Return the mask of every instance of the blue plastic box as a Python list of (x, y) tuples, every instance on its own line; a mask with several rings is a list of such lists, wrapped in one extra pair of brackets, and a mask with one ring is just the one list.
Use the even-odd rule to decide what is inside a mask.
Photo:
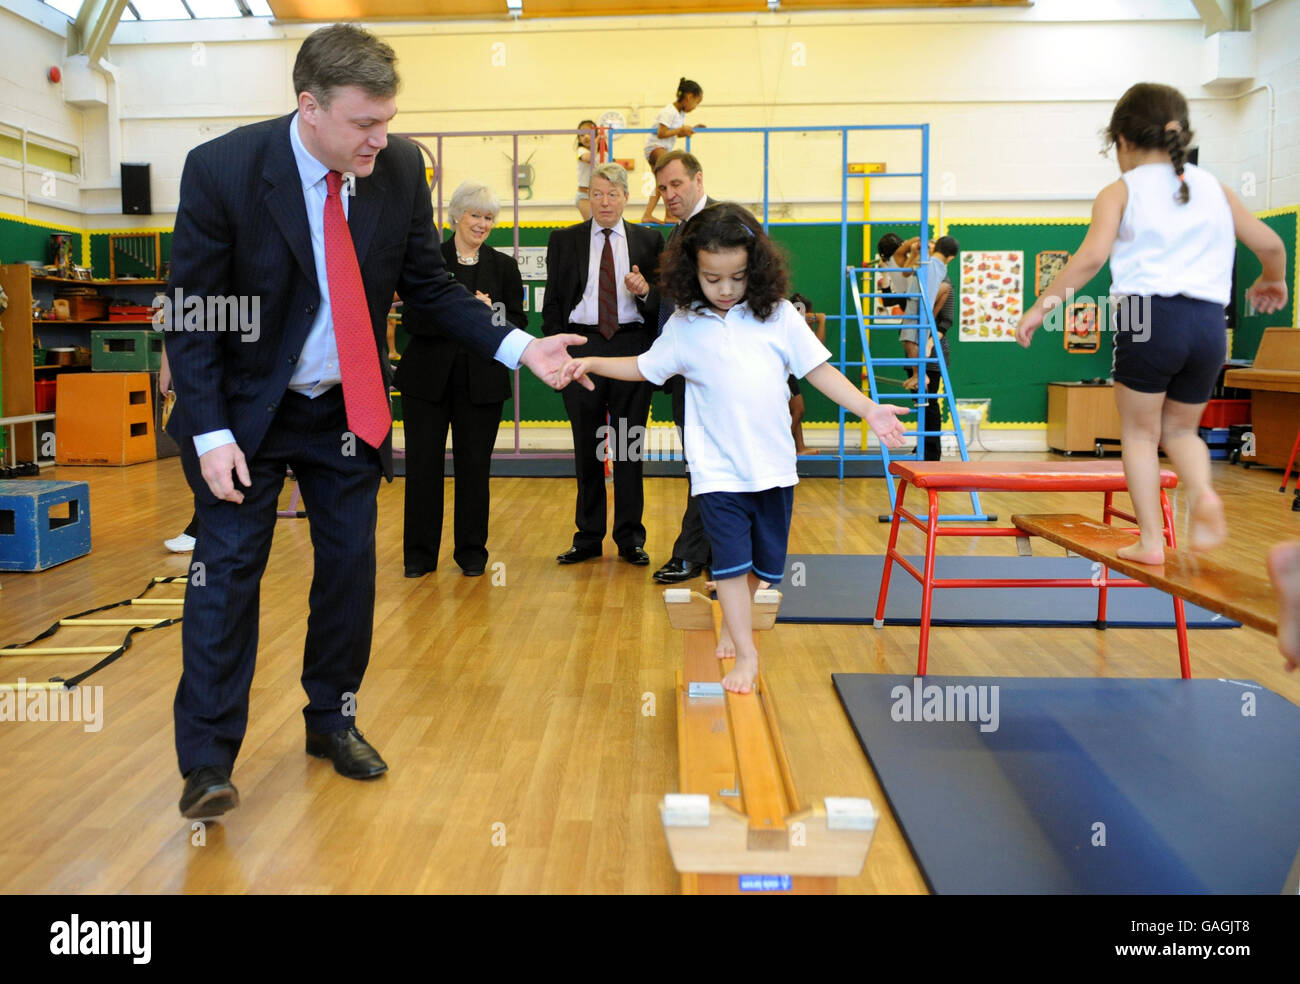
[(91, 550), (89, 489), (87, 483), (16, 479), (0, 481), (0, 571), (39, 571), (87, 554)]

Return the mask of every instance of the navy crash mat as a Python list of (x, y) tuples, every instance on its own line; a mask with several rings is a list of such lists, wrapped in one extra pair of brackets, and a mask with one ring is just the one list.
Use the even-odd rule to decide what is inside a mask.
[(1300, 708), (1252, 682), (1236, 680), (1011, 678), (834, 674), (834, 686), (929, 886), (935, 893), (1278, 893), (1285, 890), (1300, 849)]
[[(885, 556), (881, 555), (826, 555), (788, 555), (784, 580), (779, 586), (783, 596), (777, 622), (867, 624), (873, 621)], [(946, 588), (933, 591), (932, 626), (1033, 626), (1094, 627), (1098, 593), (1090, 588)], [(1092, 561), (1077, 557), (962, 556), (936, 556), (935, 573), (937, 578), (1092, 578)], [(1114, 628), (1174, 628), (1173, 600), (1170, 595), (1146, 586), (1113, 589), (1108, 592), (1107, 625)], [(885, 615), (885, 625), (920, 625), (921, 585), (895, 563)], [(1185, 607), (1188, 628), (1237, 628), (1240, 623), (1187, 602)], [(920, 570), (924, 561), (918, 556), (907, 558)]]

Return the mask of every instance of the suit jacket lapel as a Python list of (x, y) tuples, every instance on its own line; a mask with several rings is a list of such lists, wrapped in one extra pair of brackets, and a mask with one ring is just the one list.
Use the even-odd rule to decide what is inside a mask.
[(368, 178), (355, 180), (355, 193), (349, 204), (348, 221), (359, 266), (363, 264), (376, 227), (388, 187), (387, 168), (382, 165), (385, 154), (381, 151), (376, 159), (375, 169)]
[(580, 225), (581, 232), (577, 246), (577, 275), (578, 287), (577, 295), (578, 301), (574, 304), (579, 303), (586, 290), (589, 267), (592, 225), (594, 220), (589, 219)]
[(275, 221), (304, 275), (314, 283), (316, 276), (310, 231), (301, 180), (291, 146), (288, 128), (293, 116), (281, 118), (272, 131), (263, 169), (263, 178), (268, 187), (263, 199), (265, 206)]

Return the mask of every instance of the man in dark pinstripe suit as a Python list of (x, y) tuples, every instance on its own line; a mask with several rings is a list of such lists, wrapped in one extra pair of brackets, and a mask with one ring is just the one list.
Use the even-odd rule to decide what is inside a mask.
[[(380, 776), (388, 766), (356, 727), (357, 696), (369, 658), (374, 604), (376, 501), (380, 474), (392, 479), (391, 435), (386, 424), (386, 315), (396, 290), (427, 332), (441, 331), (512, 368), (524, 364), (553, 386), (575, 335), (542, 339), (492, 322), (490, 310), (447, 276), (438, 245), (420, 150), (411, 142), (387, 135), (398, 84), (393, 49), (358, 27), (336, 25), (316, 31), (302, 44), (293, 72), (299, 107), (294, 115), (241, 128), (191, 151), (185, 165), (172, 247), (169, 295), (191, 298), (173, 309), (167, 346), (178, 398), (168, 430), (178, 439), (200, 522), (182, 630), (183, 672), (175, 700), (176, 745), (185, 787), (179, 807), (186, 817), (212, 817), (239, 805), (230, 775), (245, 732), (257, 644), (259, 584), (267, 559), (286, 465), (294, 469), (308, 512), (315, 558), (302, 674), (307, 753), (331, 760), (339, 773), (358, 780)], [(246, 300), (238, 310), (255, 312), (256, 324), (223, 325), (206, 316), (231, 298)], [(339, 385), (345, 374), (372, 382), (364, 414), (357, 416), (356, 384)], [(364, 327), (335, 336), (339, 323), (354, 327), (367, 318), (375, 340), (371, 352)], [(360, 281), (336, 276), (342, 255)]]

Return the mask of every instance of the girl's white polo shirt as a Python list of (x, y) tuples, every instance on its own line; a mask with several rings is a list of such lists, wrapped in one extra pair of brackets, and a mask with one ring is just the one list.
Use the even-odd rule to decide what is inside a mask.
[(649, 350), (637, 357), (641, 375), (659, 385), (675, 373), (685, 377), (685, 452), (692, 476), (692, 493), (760, 491), (797, 484), (796, 457), (789, 410), (788, 375), (802, 377), (831, 357), (828, 349), (820, 343), (791, 302), (783, 299), (767, 321), (758, 321), (743, 301), (722, 316), (706, 307), (677, 309)]

